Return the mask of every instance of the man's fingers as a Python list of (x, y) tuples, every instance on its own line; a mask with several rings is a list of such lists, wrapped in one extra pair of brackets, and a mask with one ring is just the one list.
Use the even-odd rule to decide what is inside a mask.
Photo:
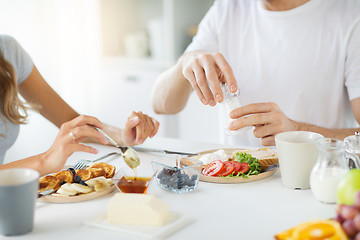
[(220, 70), (223, 75), (224, 75), (224, 79), (230, 91), (234, 93), (237, 89), (237, 83), (234, 75), (232, 69), (228, 63), (225, 59), (223, 55), (219, 53), (214, 53), (214, 58), (217, 66)]
[(203, 68), (198, 65), (195, 65), (193, 69), (197, 84), (199, 87), (206, 100), (209, 104), (210, 106), (214, 106), (216, 104), (214, 100), (213, 95), (208, 84), (206, 76)]

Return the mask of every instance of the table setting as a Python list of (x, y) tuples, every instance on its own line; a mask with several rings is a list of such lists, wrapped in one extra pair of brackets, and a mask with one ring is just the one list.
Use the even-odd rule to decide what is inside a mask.
[[(99, 150), (98, 154), (76, 152), (68, 160), (64, 169), (75, 166), (80, 160), (86, 159), (90, 161), (105, 157), (99, 161), (115, 166), (116, 171), (112, 177), (113, 184), (105, 194), (89, 199), (85, 198), (76, 202), (51, 202), (43, 201), (47, 196), (36, 199), (33, 229), (28, 234), (12, 236), (8, 239), (75, 239), (80, 238), (95, 239), (99, 238), (136, 239), (220, 239), (228, 238), (249, 239), (281, 239), (280, 233), (306, 222), (334, 219), (337, 215), (336, 210), (339, 205), (332, 203), (325, 203), (315, 197), (310, 187), (310, 177), (312, 166), (298, 166), (294, 169), (289, 168), (284, 162), (288, 153), (277, 143), (277, 147), (269, 150), (277, 154), (280, 161), (270, 169), (271, 174), (262, 170), (257, 175), (244, 177), (238, 175), (238, 180), (234, 182), (235, 176), (210, 176), (224, 181), (205, 181), (200, 159), (206, 154), (215, 152), (221, 149), (227, 149), (227, 155), (231, 158), (230, 153), (237, 149), (255, 152), (255, 148), (243, 146), (239, 147), (222, 145), (217, 143), (195, 142), (177, 139), (156, 137), (139, 146), (142, 149), (133, 148), (140, 160), (138, 172), (140, 178), (144, 172), (148, 171), (149, 184), (140, 194), (128, 193), (126, 189), (120, 186), (122, 176), (131, 175), (124, 170), (132, 170), (123, 159), (120, 149), (118, 155), (115, 147), (96, 144), (88, 144)], [(117, 215), (136, 216), (138, 220), (150, 216), (153, 220), (166, 215), (166, 221), (158, 226), (139, 226), (131, 224), (109, 223), (105, 216), (110, 216), (112, 212), (117, 212), (113, 221), (124, 221)], [(290, 177), (282, 178), (286, 171), (302, 172), (305, 168), (308, 175), (305, 181)], [(183, 152), (193, 156), (163, 153), (165, 149), (171, 152)], [(141, 215), (149, 210), (149, 206), (153, 209), (163, 209), (158, 211), (150, 211), (149, 215)], [(266, 177), (257, 178), (251, 181), (242, 181), (266, 174)], [(167, 184), (175, 180), (183, 182)], [(315, 165), (317, 155), (312, 158)], [(130, 214), (126, 209), (133, 209)], [(164, 208), (166, 212), (159, 214)], [(115, 205), (124, 207), (110, 207)], [(150, 148), (154, 151), (145, 151)], [(151, 225), (155, 221), (150, 220)]]

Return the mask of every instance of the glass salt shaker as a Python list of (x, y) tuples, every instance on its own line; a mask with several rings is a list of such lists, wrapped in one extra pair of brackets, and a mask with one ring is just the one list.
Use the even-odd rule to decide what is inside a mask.
[[(354, 135), (349, 136), (344, 139), (344, 142), (346, 146), (346, 150), (349, 154), (350, 153), (357, 155), (360, 159), (360, 134), (357, 130)], [(350, 168), (356, 168), (356, 166), (354, 162), (354, 159), (350, 158), (349, 165)]]
[(222, 82), (220, 85), (223, 93), (224, 99), (222, 102), (223, 107), (224, 105), (225, 111), (225, 119), (224, 123), (225, 123), (224, 127), (226, 134), (231, 135), (236, 135), (244, 133), (250, 130), (252, 130), (252, 127), (246, 127), (236, 130), (233, 131), (229, 129), (229, 124), (236, 119), (230, 119), (230, 112), (242, 106), (239, 99), (240, 93), (239, 89), (234, 93), (230, 92), (225, 82)]

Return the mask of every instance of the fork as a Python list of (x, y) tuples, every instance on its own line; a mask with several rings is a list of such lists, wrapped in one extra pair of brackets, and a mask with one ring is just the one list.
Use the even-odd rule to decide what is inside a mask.
[(89, 160), (85, 159), (81, 160), (75, 164), (73, 168), (74, 170), (81, 169), (85, 168), (88, 164), (92, 162), (96, 162), (106, 158), (113, 155), (121, 155), (121, 153), (116, 152), (113, 152), (109, 153), (101, 157), (94, 160)]

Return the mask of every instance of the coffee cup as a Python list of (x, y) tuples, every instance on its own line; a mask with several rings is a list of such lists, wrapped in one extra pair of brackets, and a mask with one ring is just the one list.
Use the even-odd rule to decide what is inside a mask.
[(37, 197), (39, 173), (35, 170), (23, 168), (10, 169), (0, 170), (0, 234), (7, 236), (21, 235), (32, 231), (33, 227), (35, 206)]
[(285, 132), (276, 135), (275, 140), (278, 157), (281, 176), (283, 185), (288, 188), (295, 189), (310, 189), (310, 177), (311, 171), (317, 160), (318, 152), (316, 140), (323, 137), (322, 135), (317, 133), (304, 131), (291, 131)]

